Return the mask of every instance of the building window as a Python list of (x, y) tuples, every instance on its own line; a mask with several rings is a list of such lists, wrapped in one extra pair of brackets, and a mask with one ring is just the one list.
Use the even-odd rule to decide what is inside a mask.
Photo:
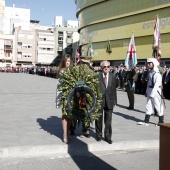
[(28, 40), (29, 39), (33, 39), (33, 35), (27, 35)]
[(17, 58), (21, 58), (22, 57), (22, 53), (20, 52), (17, 53)]
[(18, 48), (20, 48), (21, 50), (22, 46), (22, 42), (18, 42)]
[(18, 34), (18, 38), (24, 38), (25, 36), (25, 34)]
[(22, 47), (25, 48), (32, 48), (32, 44), (23, 44)]
[(28, 44), (28, 47), (26, 48), (32, 48), (32, 44)]
[(23, 53), (22, 56), (24, 58), (28, 57), (32, 57), (32, 53)]

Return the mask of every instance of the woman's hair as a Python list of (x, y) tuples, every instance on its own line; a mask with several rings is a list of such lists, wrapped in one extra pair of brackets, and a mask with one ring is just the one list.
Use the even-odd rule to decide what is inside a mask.
[(62, 58), (59, 66), (59, 70), (60, 70), (66, 67), (66, 62), (69, 57), (70, 59), (70, 65), (73, 65), (73, 63), (71, 55), (67, 54), (65, 54)]

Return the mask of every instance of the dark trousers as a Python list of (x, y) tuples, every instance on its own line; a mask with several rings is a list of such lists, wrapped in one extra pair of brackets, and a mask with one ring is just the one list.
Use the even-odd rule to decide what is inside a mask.
[(112, 133), (112, 115), (113, 109), (108, 109), (108, 107), (104, 107), (104, 108), (99, 111), (102, 113), (102, 114), (99, 119), (95, 121), (96, 136), (102, 137), (102, 133), (103, 121), (103, 113), (104, 115), (104, 122), (105, 126), (104, 131), (104, 135), (105, 139), (111, 139)]
[(166, 99), (170, 98), (168, 96), (168, 91), (169, 89), (168, 84), (163, 84), (163, 95)]
[[(85, 126), (84, 122), (83, 124), (82, 122), (82, 130), (83, 134), (87, 134), (91, 133), (89, 132), (90, 124)], [(71, 132), (75, 132), (76, 128), (77, 122), (71, 122), (71, 124), (69, 130)]]
[(131, 88), (127, 86), (126, 89), (129, 102), (129, 106), (130, 108), (134, 108), (134, 92), (130, 89)]

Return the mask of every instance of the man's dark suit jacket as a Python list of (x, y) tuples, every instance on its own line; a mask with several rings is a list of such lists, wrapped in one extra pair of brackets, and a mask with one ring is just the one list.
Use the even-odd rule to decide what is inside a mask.
[(108, 85), (106, 89), (105, 85), (102, 72), (100, 72), (99, 75), (100, 87), (102, 95), (102, 101), (103, 99), (102, 105), (103, 107), (107, 105), (108, 109), (113, 109), (113, 106), (117, 104), (117, 100), (116, 85), (116, 78), (115, 74), (114, 74), (110, 72), (109, 75)]

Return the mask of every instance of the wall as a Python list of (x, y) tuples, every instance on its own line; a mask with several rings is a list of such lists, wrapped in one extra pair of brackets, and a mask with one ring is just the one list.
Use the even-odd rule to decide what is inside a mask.
[[(83, 53), (86, 54), (87, 52), (87, 47), (90, 37), (92, 38), (94, 53), (93, 57), (94, 61), (106, 59), (111, 60), (124, 60), (126, 55), (129, 43), (131, 36), (133, 30), (135, 34), (135, 39), (138, 59), (145, 59), (152, 56), (152, 50), (153, 34), (154, 32), (153, 27), (156, 16), (158, 14), (160, 21), (161, 42), (162, 52), (162, 58), (167, 59), (170, 57), (170, 12), (170, 0), (146, 0), (142, 1), (132, 0), (110, 0), (106, 1), (98, 0), (91, 1), (83, 0), (77, 0), (77, 16), (80, 22), (80, 26), (79, 30), (80, 36), (80, 44), (82, 47)], [(111, 43), (112, 52), (109, 56), (106, 52), (106, 50), (108, 39), (110, 39)]]

